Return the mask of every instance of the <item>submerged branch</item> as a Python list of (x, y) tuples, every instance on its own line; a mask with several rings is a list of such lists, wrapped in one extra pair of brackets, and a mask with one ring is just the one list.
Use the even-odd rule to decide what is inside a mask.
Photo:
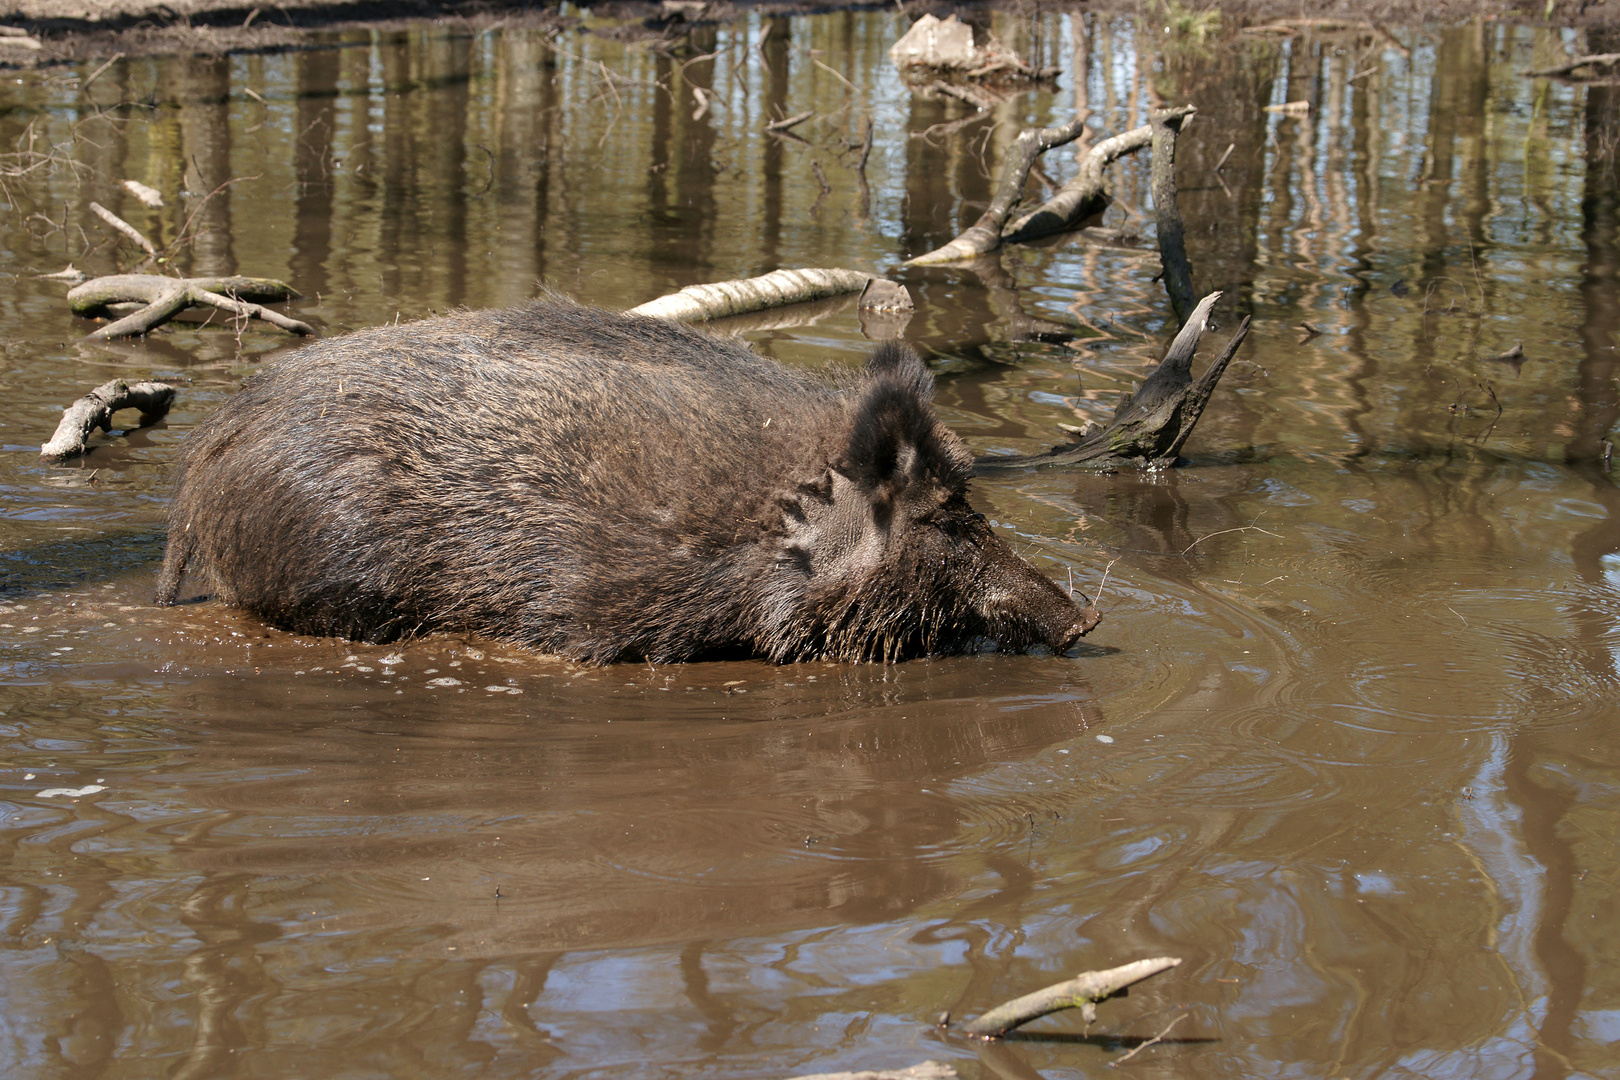
[(300, 293), (278, 280), (237, 276), (221, 277), (183, 278), (141, 274), (124, 274), (95, 278), (71, 289), (67, 295), (71, 312), (82, 317), (111, 317), (115, 306), (133, 304), (145, 305), (88, 335), (86, 340), (105, 340), (144, 334), (168, 321), (191, 305), (215, 307), (243, 317), (258, 318), (297, 335), (315, 335), (315, 330), (305, 323), (261, 306), (261, 302), (278, 302), (298, 297)]
[(168, 411), (176, 391), (174, 387), (164, 383), (150, 382), (127, 383), (122, 380), (112, 380), (94, 389), (67, 407), (52, 438), (41, 446), (41, 457), (49, 461), (59, 462), (85, 453), (87, 437), (95, 430), (110, 431), (112, 414), (124, 408), (138, 408), (140, 412), (139, 427), (147, 426), (163, 418)]

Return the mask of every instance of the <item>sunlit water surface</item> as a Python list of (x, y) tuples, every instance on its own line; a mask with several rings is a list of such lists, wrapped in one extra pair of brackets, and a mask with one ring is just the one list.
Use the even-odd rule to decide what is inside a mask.
[[(911, 93), (884, 58), (903, 22), (886, 11), (708, 25), (663, 50), (585, 18), (595, 32), (443, 28), (322, 38), (301, 53), (124, 61), (8, 76), (0, 120), (5, 166), (0, 525), (0, 1072), (15, 1077), (773, 1076), (951, 1060), (968, 1076), (1099, 1076), (1127, 1049), (1186, 1017), (1124, 1068), (1182, 1076), (1596, 1077), (1620, 1073), (1620, 747), (1614, 736), (1620, 608), (1620, 503), (1603, 446), (1617, 415), (1616, 91), (1526, 79), (1519, 72), (1616, 43), (1501, 25), (1251, 35), (1178, 48), (1129, 21), (1066, 14), (994, 22), (999, 37), (1064, 69), (1056, 89), (1014, 96), (987, 114)], [(327, 333), (533, 296), (539, 283), (603, 307), (628, 307), (684, 284), (822, 264), (895, 273), (918, 301), (904, 335), (931, 356), (943, 413), (978, 452), (1039, 449), (1063, 438), (1056, 425), (1105, 418), (1170, 336), (1141, 159), (1111, 169), (1117, 201), (1095, 231), (958, 269), (896, 269), (978, 217), (1000, 152), (1021, 129), (1091, 109), (1092, 140), (1142, 123), (1156, 99), (1200, 105), (1177, 156), (1197, 287), (1223, 290), (1222, 329), (1249, 313), (1255, 328), (1174, 472), (1151, 476), (1029, 472), (979, 481), (974, 500), (1032, 562), (1100, 598), (1106, 621), (1071, 657), (985, 655), (886, 666), (725, 664), (587, 669), (485, 642), (440, 636), (386, 648), (295, 637), (210, 603), (151, 608), (170, 462), (189, 428), (290, 341), (261, 326), (174, 327), (121, 345), (86, 345), (51, 271), (113, 272), (136, 262), (87, 209), (96, 199), (177, 250), (175, 270), (280, 276), (305, 294), (291, 309)], [(1185, 962), (1084, 1022), (1066, 1015), (1030, 1029), (1068, 1034), (980, 1048), (933, 1028), (1078, 971), (1163, 954)], [(108, 441), (66, 467), (37, 460), (62, 406), (102, 380), (157, 376), (183, 387), (167, 423)], [(849, 304), (743, 330), (761, 351), (813, 367), (849, 367), (871, 346)], [(167, 206), (148, 210), (119, 186), (127, 178), (156, 187)], [(780, 138), (765, 123), (808, 108), (817, 115)], [(1075, 169), (1071, 150), (1044, 166), (1059, 182)], [(1263, 110), (1304, 99), (1308, 116)]]

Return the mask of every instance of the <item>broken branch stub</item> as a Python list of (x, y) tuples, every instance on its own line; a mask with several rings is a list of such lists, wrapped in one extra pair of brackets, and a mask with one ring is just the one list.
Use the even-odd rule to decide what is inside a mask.
[(127, 383), (122, 380), (112, 380), (92, 390), (67, 407), (52, 438), (41, 446), (41, 457), (47, 461), (60, 462), (85, 453), (87, 437), (95, 430), (110, 431), (112, 415), (123, 408), (140, 409), (139, 427), (155, 423), (166, 415), (176, 392), (174, 386), (156, 382)]
[(1072, 445), (1056, 447), (1044, 454), (979, 458), (975, 466), (984, 471), (1041, 465), (1062, 465), (1102, 470), (1126, 467), (1151, 468), (1172, 465), (1201, 415), (1219, 379), (1248, 333), (1249, 321), (1246, 317), (1223, 351), (1196, 382), (1191, 375), (1191, 363), (1213, 306), (1222, 293), (1214, 291), (1199, 302), (1158, 366), (1128, 399), (1123, 400), (1109, 424)]
[(1108, 970), (1085, 972), (1076, 977), (1010, 1001), (993, 1009), (963, 1027), (965, 1034), (982, 1039), (997, 1039), (1027, 1022), (1055, 1012), (1077, 1007), (1087, 1008), (1119, 993), (1133, 984), (1181, 964), (1180, 958), (1162, 957), (1137, 961)]

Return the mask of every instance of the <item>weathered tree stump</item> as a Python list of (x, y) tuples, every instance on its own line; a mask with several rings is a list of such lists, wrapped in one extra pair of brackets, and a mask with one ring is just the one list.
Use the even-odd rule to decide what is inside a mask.
[(1213, 292), (1201, 300), (1172, 343), (1161, 363), (1131, 396), (1122, 401), (1109, 424), (1071, 445), (1055, 447), (1044, 454), (982, 457), (975, 462), (979, 470), (985, 472), (1017, 467), (1061, 465), (1099, 470), (1172, 466), (1207, 404), (1214, 387), (1247, 334), (1249, 321), (1246, 317), (1227, 346), (1195, 383), (1191, 375), (1191, 363), (1212, 307), (1222, 293)]

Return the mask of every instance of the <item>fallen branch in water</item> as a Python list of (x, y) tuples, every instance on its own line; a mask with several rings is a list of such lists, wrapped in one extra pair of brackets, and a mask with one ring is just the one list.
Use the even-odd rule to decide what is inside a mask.
[(1047, 150), (1074, 141), (1084, 129), (1086, 117), (1082, 115), (1059, 128), (1027, 129), (1020, 133), (1004, 160), (1001, 180), (989, 205), (977, 221), (944, 246), (909, 260), (904, 265), (931, 265), (973, 258), (994, 251), (1001, 243), (1001, 228), (1022, 193), (1030, 171), (1038, 157)]
[(1180, 964), (1180, 958), (1161, 957), (1133, 962), (1113, 969), (1085, 972), (1076, 977), (1010, 1001), (993, 1009), (963, 1027), (965, 1034), (982, 1039), (998, 1039), (1025, 1023), (1051, 1013), (1077, 1007), (1081, 1008), (1088, 1022), (1095, 1017), (1094, 1005), (1115, 995), (1134, 984)]
[(95, 278), (71, 289), (66, 297), (74, 314), (86, 317), (112, 317), (114, 306), (138, 303), (146, 305), (89, 334), (85, 340), (105, 340), (148, 333), (190, 306), (211, 306), (242, 317), (261, 319), (289, 332), (301, 335), (315, 335), (315, 330), (307, 324), (261, 306), (257, 301), (284, 301), (301, 295), (285, 283), (271, 279), (240, 277), (173, 278), (159, 275), (125, 274)]
[(122, 380), (112, 380), (92, 390), (64, 410), (62, 419), (51, 439), (41, 446), (41, 457), (49, 461), (60, 462), (85, 453), (88, 436), (95, 430), (110, 431), (112, 414), (124, 408), (138, 408), (140, 412), (139, 427), (155, 423), (166, 415), (176, 392), (174, 387), (164, 383), (150, 382), (127, 383)]
[(1002, 228), (1003, 243), (1024, 242), (1068, 230), (1105, 209), (1109, 202), (1104, 189), (1103, 169), (1120, 157), (1150, 145), (1152, 129), (1147, 124), (1143, 126), (1103, 140), (1092, 147), (1080, 164), (1077, 174), (1050, 199), (1029, 213), (1023, 214)]
[(1111, 421), (1101, 429), (1068, 446), (1056, 447), (1044, 454), (979, 458), (975, 465), (982, 471), (1037, 465), (1059, 464), (1094, 469), (1111, 469), (1129, 466), (1146, 468), (1172, 465), (1208, 402), (1213, 389), (1248, 332), (1249, 321), (1246, 317), (1227, 346), (1195, 383), (1191, 375), (1191, 363), (1208, 321), (1210, 309), (1222, 293), (1216, 292), (1203, 298), (1173, 341), (1163, 360), (1131, 396), (1122, 401)]
[(1068, 230), (1105, 209), (1109, 202), (1104, 187), (1103, 170), (1119, 157), (1154, 144), (1154, 123), (1162, 124), (1169, 133), (1165, 153), (1173, 162), (1173, 139), (1196, 110), (1192, 105), (1153, 112), (1153, 123), (1100, 141), (1084, 156), (1076, 176), (1039, 207), (1008, 221), (1038, 159), (1045, 151), (1071, 142), (1083, 132), (1087, 116), (1079, 116), (1061, 128), (1027, 129), (1019, 135), (1004, 159), (1001, 179), (989, 206), (975, 223), (946, 245), (907, 261), (906, 265), (930, 265), (966, 260), (994, 251), (1003, 244), (1025, 242)]
[(742, 314), (861, 291), (861, 307), (866, 310), (911, 310), (910, 294), (895, 282), (859, 271), (831, 268), (779, 270), (756, 278), (690, 286), (630, 309), (627, 314), (684, 321), (701, 321)]

